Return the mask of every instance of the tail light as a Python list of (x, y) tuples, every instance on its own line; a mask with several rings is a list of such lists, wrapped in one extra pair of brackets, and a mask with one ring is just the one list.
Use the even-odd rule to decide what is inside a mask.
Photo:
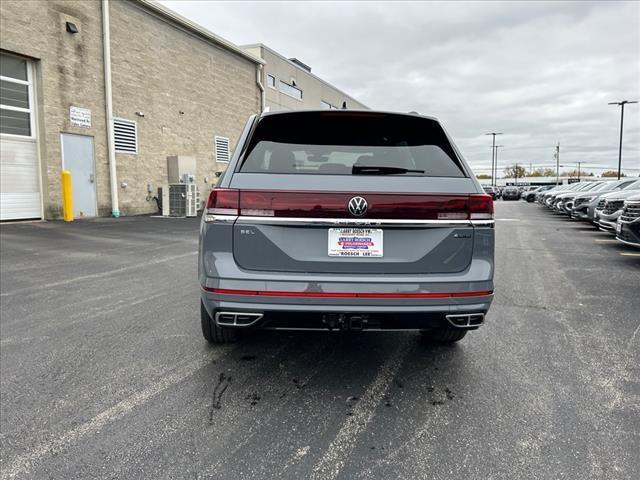
[(494, 211), (493, 200), (491, 196), (486, 194), (481, 194), (477, 195), (469, 195), (469, 202), (468, 211), (470, 220), (480, 220), (484, 219), (489, 220), (494, 218)]
[[(213, 188), (207, 201), (205, 221), (214, 221), (210, 216), (219, 215), (270, 217), (328, 218), (357, 218), (348, 212), (348, 202), (357, 194), (341, 192), (303, 192), (229, 189), (225, 188)], [(361, 218), (383, 219), (448, 220), (493, 220), (493, 198), (488, 194), (468, 195), (412, 194), (366, 194), (360, 194), (368, 201), (368, 210)]]
[[(295, 192), (242, 190), (240, 194), (240, 214), (250, 216), (314, 218), (411, 219), (433, 220), (437, 219), (456, 220), (468, 220), (468, 195), (410, 194), (361, 194), (341, 192)], [(348, 207), (349, 201), (355, 196), (365, 197), (368, 205), (366, 212), (362, 217), (356, 217), (349, 212)]]
[(233, 215), (237, 216), (239, 213), (239, 190), (222, 188), (214, 188), (209, 195), (206, 208), (206, 215)]

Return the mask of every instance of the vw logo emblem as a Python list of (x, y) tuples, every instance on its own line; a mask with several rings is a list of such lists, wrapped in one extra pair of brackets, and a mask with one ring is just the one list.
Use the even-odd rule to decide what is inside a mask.
[(357, 196), (350, 199), (348, 203), (348, 209), (351, 214), (355, 216), (363, 216), (366, 212), (368, 208), (368, 204), (365, 198)]

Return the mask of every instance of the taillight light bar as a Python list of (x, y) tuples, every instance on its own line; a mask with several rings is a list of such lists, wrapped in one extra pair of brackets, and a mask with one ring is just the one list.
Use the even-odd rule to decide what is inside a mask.
[[(205, 220), (212, 221), (215, 215), (231, 216), (321, 218), (355, 218), (347, 210), (348, 201), (356, 194), (341, 192), (307, 192), (244, 190), (221, 188), (213, 188), (207, 202)], [(361, 218), (381, 219), (452, 220), (493, 220), (493, 198), (488, 194), (459, 195), (431, 194), (394, 194), (376, 193), (374, 194), (360, 194), (367, 199), (369, 206), (367, 213)]]
[(312, 298), (366, 298), (389, 299), (433, 298), (454, 298), (488, 296), (493, 294), (493, 290), (472, 291), (460, 292), (319, 292), (297, 291), (281, 291), (259, 290), (231, 289), (201, 287), (207, 292), (219, 294), (246, 296), (283, 297)]

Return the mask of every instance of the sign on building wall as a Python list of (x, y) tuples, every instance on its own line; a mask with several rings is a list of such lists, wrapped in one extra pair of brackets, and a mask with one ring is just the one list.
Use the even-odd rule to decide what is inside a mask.
[(91, 127), (91, 110), (85, 108), (70, 106), (70, 121), (72, 126), (76, 126), (80, 127), (89, 128)]

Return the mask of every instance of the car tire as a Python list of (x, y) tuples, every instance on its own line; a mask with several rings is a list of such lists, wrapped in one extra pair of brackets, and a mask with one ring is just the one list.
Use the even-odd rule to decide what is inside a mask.
[(200, 306), (201, 316), (201, 325), (204, 338), (211, 344), (217, 344), (230, 343), (237, 340), (237, 333), (235, 330), (218, 326), (208, 313), (202, 301)]
[(461, 340), (466, 336), (468, 330), (457, 328), (444, 328), (441, 329), (425, 331), (421, 331), (422, 338), (426, 343), (435, 344), (452, 344)]

